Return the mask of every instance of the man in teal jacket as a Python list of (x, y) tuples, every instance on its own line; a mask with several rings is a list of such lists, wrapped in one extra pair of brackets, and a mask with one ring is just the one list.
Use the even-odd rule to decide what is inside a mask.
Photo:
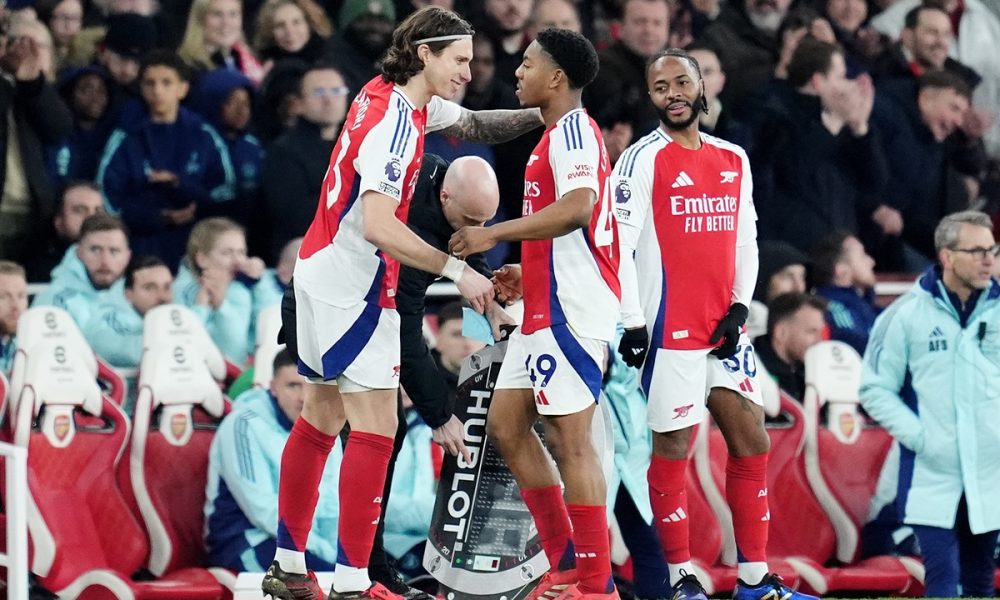
[(142, 356), (143, 346), (144, 314), (153, 308), (172, 302), (172, 287), (173, 277), (167, 265), (160, 258), (149, 256), (139, 256), (130, 262), (125, 272), (124, 295), (106, 298), (97, 308), (94, 314), (83, 328), (84, 337), (98, 356), (116, 368), (138, 368)]
[(70, 246), (60, 264), (52, 270), (51, 284), (34, 298), (33, 306), (53, 306), (66, 310), (81, 329), (86, 325), (100, 302), (109, 297), (121, 297), (123, 293), (122, 275), (130, 259), (129, 238), (124, 224), (119, 218), (100, 213), (89, 217), (82, 223), (79, 243)]
[[(205, 503), (207, 564), (237, 571), (263, 572), (274, 556), (278, 518), (278, 481), (282, 451), (294, 421), (302, 410), (305, 384), (287, 350), (282, 350), (274, 359), (274, 377), (269, 390), (255, 389), (244, 392), (235, 404), (233, 412), (224, 419), (215, 436), (210, 450), (207, 494)], [(320, 487), (320, 496), (306, 550), (308, 563), (319, 571), (332, 571), (337, 555), (339, 462), (343, 453), (337, 443), (329, 456)]]
[(944, 217), (934, 235), (939, 264), (926, 271), (912, 290), (895, 302), (877, 319), (866, 351), (861, 390), (862, 406), (902, 444), (898, 504), (903, 522), (914, 528), (925, 560), (927, 597), (952, 597), (963, 596), (994, 596), (994, 554), (1000, 522), (1000, 479), (997, 475), (1000, 462), (1000, 315), (1000, 284), (990, 276), (1000, 250), (993, 237), (991, 220), (984, 214), (969, 210)]

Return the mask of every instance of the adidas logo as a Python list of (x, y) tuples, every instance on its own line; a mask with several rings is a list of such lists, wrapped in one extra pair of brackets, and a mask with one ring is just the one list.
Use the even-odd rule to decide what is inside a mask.
[(770, 521), (770, 514), (769, 509), (764, 516), (761, 519), (762, 522), (766, 521)]
[(673, 183), (671, 188), (680, 188), (684, 187), (693, 186), (694, 184), (693, 180), (690, 177), (685, 171), (681, 171)]
[(662, 522), (678, 522), (683, 520), (687, 518), (686, 514), (682, 508), (678, 507), (675, 511), (671, 513), (666, 517), (662, 519)]
[(642, 349), (638, 349), (634, 348), (632, 349), (631, 349), (633, 354), (636, 355), (637, 355), (643, 352), (643, 350)]
[(944, 337), (944, 333), (942, 331), (939, 327), (935, 327), (932, 331), (930, 335), (931, 338), (942, 337)]

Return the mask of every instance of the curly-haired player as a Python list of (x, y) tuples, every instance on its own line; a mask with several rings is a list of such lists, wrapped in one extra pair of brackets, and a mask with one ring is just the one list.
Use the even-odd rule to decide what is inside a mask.
[(286, 600), (319, 600), (325, 594), (305, 565), (305, 552), (327, 458), (346, 417), (352, 428), (340, 468), (337, 557), (330, 600), (402, 600), (403, 596), (370, 579), (368, 568), (383, 501), (385, 477), (397, 428), (396, 403), (400, 364), (400, 318), (394, 307), (399, 263), (453, 279), (464, 297), (480, 310), (493, 299), (493, 284), (464, 263), (428, 245), (405, 225), (422, 158), (424, 132), (437, 131), (489, 144), (510, 139), (540, 125), (538, 110), (470, 112), (448, 101), (470, 78), (469, 62), (472, 57), (472, 28), (452, 11), (428, 6), (412, 14), (396, 29), (380, 75), (365, 85), (353, 101), (332, 154), (314, 219), (302, 242), (294, 272), (295, 336), (300, 373), (310, 378), (301, 415), (294, 425), (283, 452), (280, 471), (275, 557), (262, 583), (263, 594)]

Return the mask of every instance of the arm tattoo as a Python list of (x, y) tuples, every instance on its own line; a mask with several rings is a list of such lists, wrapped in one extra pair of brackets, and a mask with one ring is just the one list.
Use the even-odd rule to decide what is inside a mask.
[(491, 144), (502, 143), (516, 138), (523, 134), (543, 125), (537, 109), (503, 110), (490, 110), (472, 111), (463, 108), (461, 116), (455, 124), (440, 131), (443, 135), (456, 137), (469, 141)]

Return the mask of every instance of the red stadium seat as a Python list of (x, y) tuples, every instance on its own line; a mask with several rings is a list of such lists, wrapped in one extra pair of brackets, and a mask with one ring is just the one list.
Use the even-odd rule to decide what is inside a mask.
[(86, 598), (145, 599), (160, 598), (209, 600), (223, 597), (222, 587), (207, 573), (183, 573), (158, 581), (133, 582), (129, 577), (142, 563), (149, 549), (144, 534), (120, 494), (115, 481), (115, 467), (126, 445), (130, 425), (121, 408), (102, 393), (94, 377), (92, 351), (75, 336), (53, 336), (19, 348), (17, 358), (20, 389), (16, 401), (16, 419), (13, 429), (15, 443), (28, 449), (28, 476), (29, 488), (28, 525), (32, 548), (31, 567), (41, 585), (64, 598)]
[[(695, 462), (698, 474), (698, 483), (706, 498), (712, 499), (710, 505), (723, 533), (722, 552), (719, 563), (712, 568), (713, 577), (723, 584), (716, 592), (729, 590), (735, 586), (737, 573), (737, 555), (731, 515), (725, 496), (725, 471), (728, 458), (728, 449), (720, 430), (710, 420), (704, 425), (707, 430), (703, 443), (696, 440)], [(773, 427), (768, 429), (771, 440), (771, 449), (768, 468), (768, 488), (772, 490), (772, 478), (776, 471), (775, 463), (783, 463), (788, 456), (793, 456), (801, 443), (801, 427), (790, 412), (797, 408), (792, 404), (786, 404), (786, 398), (782, 396), (781, 409), (779, 413), (790, 426)], [(782, 558), (786, 555), (775, 552), (773, 546), (775, 538), (774, 528), (775, 510), (772, 501), (770, 507), (772, 518), (768, 549), (768, 562), (771, 570), (782, 577), (786, 585), (794, 589), (799, 585), (798, 571)]]
[(898, 594), (908, 592), (913, 580), (905, 565), (895, 557), (876, 557), (860, 562), (860, 531), (868, 516), (869, 508), (883, 464), (892, 444), (892, 439), (888, 432), (872, 423), (860, 413), (858, 395), (862, 367), (860, 358), (854, 349), (842, 342), (828, 341), (809, 348), (805, 359), (807, 385), (803, 411), (806, 429), (803, 451), (805, 475), (810, 488), (833, 529), (835, 537), (834, 560), (848, 567), (821, 570), (799, 564), (811, 588), (821, 594), (829, 590), (848, 591), (879, 591)]
[(203, 565), (204, 508), (209, 448), (218, 423), (231, 407), (218, 385), (226, 376), (226, 363), (193, 312), (183, 306), (167, 305), (148, 311), (144, 326), (144, 353), (141, 361), (132, 438), (128, 451), (127, 467), (119, 474), (123, 484), (130, 486), (138, 514), (149, 536), (150, 549), (147, 567), (154, 576), (163, 576), (180, 569)]

